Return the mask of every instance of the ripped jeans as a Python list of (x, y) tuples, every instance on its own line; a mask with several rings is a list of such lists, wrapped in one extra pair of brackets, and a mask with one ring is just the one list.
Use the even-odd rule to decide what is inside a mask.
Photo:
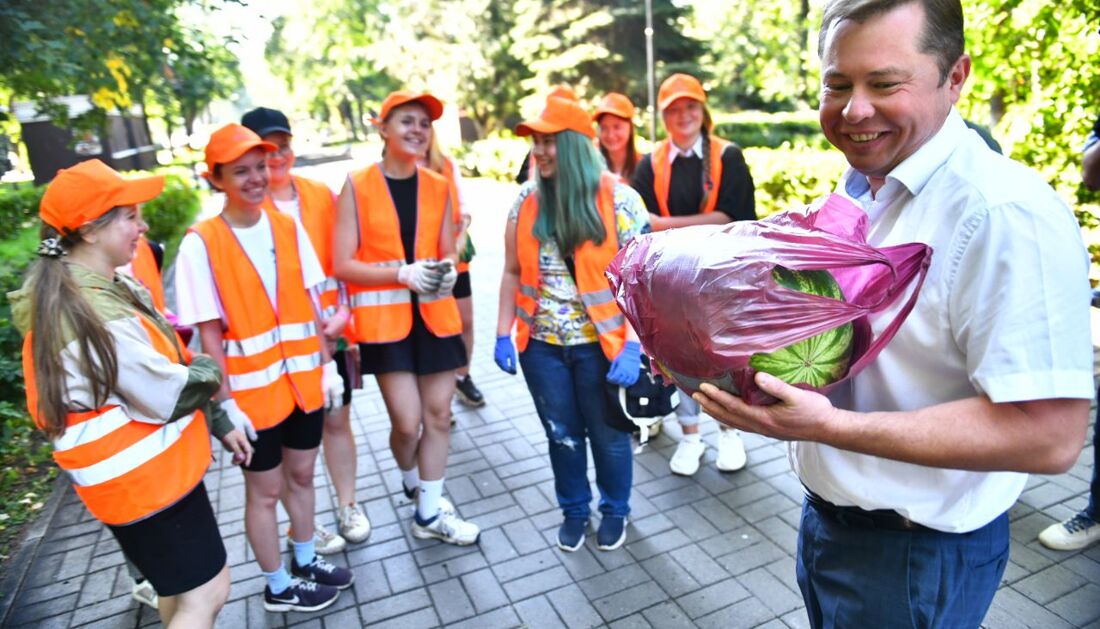
[(550, 460), (554, 473), (557, 498), (565, 518), (589, 518), (592, 494), (587, 477), (587, 443), (591, 444), (598, 488), (600, 493), (599, 511), (605, 515), (628, 516), (633, 467), (633, 446), (630, 435), (607, 426), (605, 418), (609, 412), (604, 390), (605, 378), (610, 365), (598, 343), (568, 346), (554, 345), (531, 339), (525, 351), (520, 354), (519, 361), (538, 414), (547, 434)]

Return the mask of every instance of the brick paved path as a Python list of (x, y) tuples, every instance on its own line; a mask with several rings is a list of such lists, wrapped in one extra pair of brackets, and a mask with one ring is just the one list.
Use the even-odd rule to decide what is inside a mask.
[[(407, 530), (413, 507), (403, 497), (387, 443), (388, 420), (373, 381), (354, 397), (353, 421), (359, 449), (358, 494), (375, 528), (369, 540), (334, 559), (354, 569), (357, 581), (334, 606), (316, 615), (264, 613), (259, 594), (265, 585), (243, 534), (243, 476), (221, 456), (205, 478), (228, 550), (234, 586), (218, 626), (239, 629), (273, 626), (334, 627), (579, 627), (807, 627), (794, 576), (794, 552), (801, 499), (800, 485), (790, 471), (782, 443), (748, 434), (749, 466), (741, 472), (720, 475), (713, 467), (714, 451), (709, 449), (702, 471), (690, 479), (670, 475), (667, 462), (679, 433), (675, 423), (636, 459), (632, 523), (626, 548), (608, 553), (596, 551), (591, 536), (585, 547), (573, 555), (558, 551), (552, 544), (559, 521), (544, 436), (522, 378), (502, 374), (491, 361), (503, 219), (514, 187), (475, 181), (476, 198), (491, 200), (475, 210), (475, 237), (480, 252), (473, 273), (479, 339), (472, 374), (487, 396), (488, 406), (473, 411), (457, 406), (446, 491), (464, 516), (482, 525), (480, 544), (462, 548), (413, 539)], [(24, 581), (0, 612), (10, 626), (138, 627), (156, 624), (155, 614), (131, 601), (126, 570), (114, 539), (86, 513), (71, 491), (65, 489), (48, 521), (37, 527), (42, 536)], [(1083, 507), (1091, 471), (1092, 449), (1086, 447), (1072, 472), (1056, 477), (1033, 477), (1019, 503), (1012, 509), (1012, 559), (985, 625), (989, 627), (1100, 627), (1100, 546), (1085, 552), (1055, 553), (1042, 548), (1034, 538), (1043, 527)], [(331, 486), (318, 462), (318, 514), (323, 522), (333, 522)], [(339, 182), (345, 163), (313, 173)], [(715, 425), (704, 424), (705, 440), (714, 445)]]

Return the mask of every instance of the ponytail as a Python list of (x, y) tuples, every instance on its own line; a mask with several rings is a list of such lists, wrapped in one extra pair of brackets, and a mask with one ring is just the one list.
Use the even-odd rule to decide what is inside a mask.
[(698, 213), (703, 213), (706, 207), (715, 184), (711, 175), (711, 132), (713, 124), (709, 111), (705, 105), (703, 105), (704, 115), (703, 123), (701, 128), (702, 146), (702, 188), (703, 192), (698, 210)]
[[(36, 415), (50, 439), (60, 437), (65, 431), (68, 410), (65, 370), (61, 355), (68, 334), (77, 342), (80, 373), (88, 379), (95, 407), (103, 406), (117, 383), (117, 358), (113, 338), (107, 331), (101, 319), (81, 291), (61, 255), (42, 255), (29, 272), (28, 285), (33, 286), (31, 310), (32, 351), (35, 383), (38, 395)], [(105, 226), (115, 218), (118, 209), (113, 209), (75, 232), (64, 236), (46, 224), (41, 231), (42, 239), (56, 238), (64, 252), (82, 245), (81, 235)]]

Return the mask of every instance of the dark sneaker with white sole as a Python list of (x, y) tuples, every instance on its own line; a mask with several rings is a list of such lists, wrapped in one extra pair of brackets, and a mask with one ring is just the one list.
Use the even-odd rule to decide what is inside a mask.
[(566, 518), (563, 522), (559, 529), (557, 539), (557, 544), (560, 549), (567, 552), (575, 552), (584, 544), (585, 538), (585, 534), (588, 524), (588, 519), (572, 518)]
[(480, 407), (485, 405), (485, 400), (483, 395), (473, 382), (470, 374), (464, 377), (456, 380), (456, 394), (462, 404), (471, 407)]
[(340, 590), (350, 587), (354, 580), (354, 575), (350, 570), (333, 564), (325, 560), (319, 555), (315, 555), (314, 560), (305, 566), (299, 566), (294, 558), (292, 558), (290, 571), (293, 576), (317, 583), (321, 585), (334, 587)]
[(290, 586), (280, 594), (273, 594), (268, 586), (264, 589), (264, 609), (269, 612), (312, 612), (321, 610), (333, 604), (339, 596), (340, 592), (337, 588), (293, 577)]
[(614, 550), (622, 546), (626, 539), (626, 529), (627, 519), (622, 516), (615, 516), (605, 515), (601, 520), (597, 533), (597, 548), (602, 551), (607, 551)]

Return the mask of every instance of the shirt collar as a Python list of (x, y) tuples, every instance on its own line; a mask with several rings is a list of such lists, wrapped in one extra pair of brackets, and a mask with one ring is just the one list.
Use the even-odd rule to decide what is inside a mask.
[[(913, 195), (918, 195), (934, 174), (947, 160), (969, 131), (957, 110), (952, 108), (939, 131), (915, 152), (898, 165), (886, 176), (886, 180), (896, 180)], [(841, 187), (849, 198), (857, 199), (869, 192), (870, 185), (866, 177), (850, 167), (841, 181)]]
[(671, 165), (677, 157), (682, 156), (686, 157), (695, 156), (702, 159), (702, 135), (700, 134), (690, 148), (686, 150), (681, 149), (674, 143), (670, 140), (669, 163)]

